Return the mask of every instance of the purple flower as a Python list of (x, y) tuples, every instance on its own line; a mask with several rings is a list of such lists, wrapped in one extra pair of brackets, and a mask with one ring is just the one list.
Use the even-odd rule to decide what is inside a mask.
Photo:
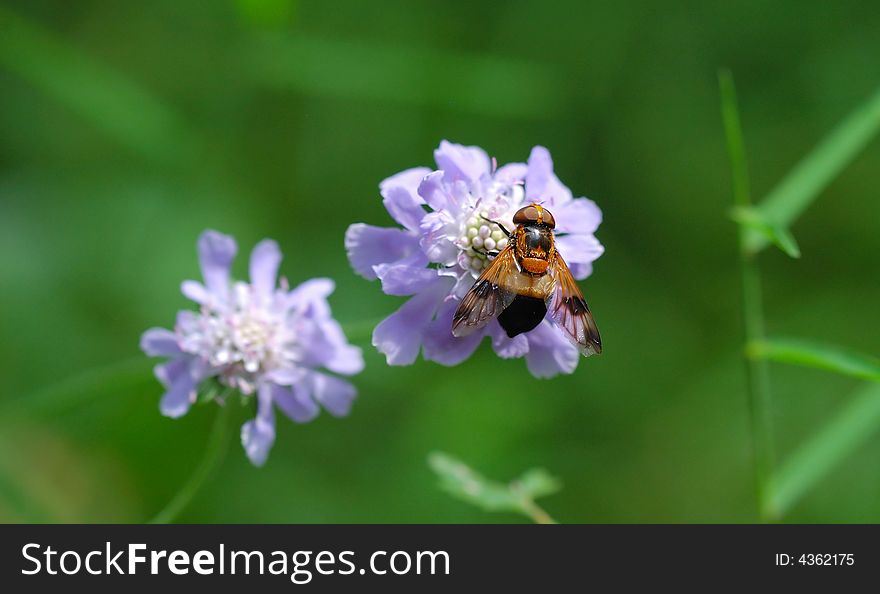
[(160, 328), (148, 329), (141, 338), (141, 348), (149, 356), (171, 357), (168, 361), (155, 367), (155, 374), (167, 390), (159, 403), (162, 414), (175, 418), (184, 415), (195, 401), (200, 383), (214, 381), (245, 396), (256, 394), (257, 408), (256, 418), (244, 424), (241, 431), (242, 444), (251, 462), (258, 466), (264, 463), (275, 439), (274, 406), (296, 422), (303, 423), (312, 420), (322, 407), (335, 416), (347, 415), (357, 391), (349, 382), (320, 370), (324, 369), (336, 374), (351, 375), (362, 371), (363, 363), (361, 350), (348, 344), (340, 326), (332, 317), (327, 299), (334, 289), (333, 281), (321, 278), (308, 280), (291, 291), (284, 277), (276, 287), (277, 273), (282, 257), (277, 244), (270, 240), (261, 241), (252, 251), (250, 261), (250, 283), (230, 280), (230, 267), (238, 248), (233, 238), (214, 231), (206, 231), (199, 237), (198, 250), (204, 284), (189, 280), (182, 283), (182, 293), (201, 306), (200, 312), (180, 311), (173, 331)]
[(357, 273), (370, 280), (379, 278), (386, 294), (412, 297), (374, 329), (372, 342), (392, 366), (413, 364), (420, 350), (425, 358), (446, 365), (456, 365), (470, 356), (484, 337), (489, 336), (496, 354), (504, 358), (525, 357), (529, 371), (536, 377), (551, 377), (559, 373), (573, 373), (580, 357), (577, 349), (548, 318), (531, 332), (510, 339), (496, 321), (468, 336), (456, 339), (451, 332), (452, 318), (458, 303), (489, 262), (482, 252), (503, 249), (508, 239), (480, 217), (493, 219), (512, 229), (512, 215), (530, 201), (544, 204), (556, 217), (557, 247), (576, 279), (584, 279), (592, 272), (592, 264), (605, 250), (593, 235), (601, 221), (601, 211), (590, 199), (573, 197), (571, 191), (557, 179), (549, 152), (541, 146), (533, 147), (527, 163), (510, 163), (499, 168), (482, 149), (442, 141), (433, 154), (439, 170), (422, 167), (405, 170), (381, 182), (380, 190), (386, 210), (401, 227), (385, 228), (359, 223), (350, 226), (344, 240), (351, 264)]

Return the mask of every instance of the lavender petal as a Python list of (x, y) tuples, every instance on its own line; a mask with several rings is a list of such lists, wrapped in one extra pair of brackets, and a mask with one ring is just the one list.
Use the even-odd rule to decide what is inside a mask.
[(461, 179), (470, 182), (476, 182), (484, 175), (490, 173), (490, 160), (485, 151), (475, 146), (464, 146), (443, 140), (434, 152), (434, 158), (439, 168), (444, 171), (446, 180), (450, 182)]
[(435, 319), (426, 328), (423, 339), (423, 354), (426, 359), (448, 366), (457, 365), (471, 356), (485, 336), (485, 330), (479, 330), (467, 336), (459, 338), (452, 335), (452, 321), (454, 313), (459, 303), (457, 299), (447, 299), (442, 304)]
[(417, 237), (402, 229), (377, 227), (357, 222), (349, 227), (345, 235), (345, 245), (351, 265), (358, 274), (369, 280), (373, 280), (377, 278), (373, 267), (380, 264), (395, 262), (409, 255), (419, 248)]
[(535, 146), (532, 150), (528, 160), (528, 172), (525, 185), (527, 200), (542, 203), (552, 209), (560, 206), (572, 200), (572, 193), (566, 186), (562, 184), (553, 171), (553, 163), (549, 152), (545, 147)]
[(562, 331), (546, 320), (526, 335), (529, 342), (529, 352), (525, 355), (528, 369), (535, 378), (549, 378), (562, 373), (569, 374), (573, 372), (577, 366), (580, 356), (578, 349), (563, 335)]
[(293, 387), (272, 385), (272, 397), (275, 404), (293, 421), (299, 423), (305, 423), (314, 419), (319, 413), (319, 408), (313, 399), (307, 386), (303, 385), (307, 378), (303, 377), (301, 383), (297, 383)]
[(270, 298), (276, 286), (278, 270), (282, 259), (282, 255), (277, 243), (271, 240), (263, 240), (255, 246), (251, 253), (249, 265), (249, 274), (254, 293), (264, 299)]
[(242, 425), (241, 440), (246, 454), (254, 466), (262, 466), (265, 462), (275, 439), (275, 421), (272, 403), (272, 384), (262, 383), (257, 391), (257, 413), (256, 418)]
[(379, 351), (386, 355), (386, 360), (389, 365), (408, 365), (413, 363), (418, 355), (424, 333), (443, 297), (447, 294), (452, 282), (449, 278), (439, 277), (434, 283), (418, 294), (409, 299), (404, 305), (377, 325), (373, 332), (372, 343)]
[(230, 267), (237, 251), (236, 241), (231, 237), (212, 230), (208, 230), (202, 233), (198, 241), (198, 248), (200, 264), (204, 280), (209, 291), (217, 296), (220, 300), (225, 302), (228, 296), (230, 281)]
[(162, 328), (151, 328), (144, 332), (140, 341), (140, 349), (148, 356), (172, 356), (181, 353), (176, 334), (169, 330)]

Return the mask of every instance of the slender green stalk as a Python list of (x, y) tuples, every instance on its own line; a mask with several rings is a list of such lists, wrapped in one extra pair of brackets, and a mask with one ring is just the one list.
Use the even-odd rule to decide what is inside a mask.
[[(762, 203), (757, 207), (763, 218), (778, 227), (786, 229), (813, 203), (824, 190), (864, 149), (880, 131), (880, 88), (877, 88), (869, 98), (855, 109), (800, 161), (781, 182), (772, 189)], [(751, 252), (756, 252), (766, 247), (768, 240), (766, 235), (750, 233), (747, 244)]]
[(856, 391), (850, 400), (811, 437), (805, 441), (781, 466), (775, 476), (775, 486), (770, 503), (770, 512), (778, 516), (783, 514), (798, 502), (817, 484), (828, 476), (843, 460), (865, 444), (876, 434), (880, 425), (880, 384), (865, 384)]
[[(752, 437), (754, 464), (759, 515), (762, 521), (770, 521), (770, 506), (774, 461), (769, 374), (766, 360), (745, 358), (746, 368), (750, 426)], [(719, 75), (722, 104), (722, 113), (732, 171), (735, 203), (739, 207), (748, 208), (751, 204), (748, 172), (738, 111), (735, 88), (731, 74), (723, 70)], [(746, 344), (762, 341), (765, 335), (760, 272), (754, 253), (747, 247), (751, 229), (744, 225), (738, 225), (744, 330)]]
[(519, 498), (522, 511), (528, 515), (536, 524), (557, 524), (558, 522), (549, 515), (545, 510), (535, 503), (534, 499), (520, 489), (514, 484), (510, 488)]
[(149, 523), (156, 524), (166, 524), (172, 522), (190, 502), (223, 459), (228, 449), (229, 420), (231, 416), (231, 406), (227, 402), (224, 406), (220, 406), (206, 448), (204, 455), (198, 466), (186, 482), (170, 501)]

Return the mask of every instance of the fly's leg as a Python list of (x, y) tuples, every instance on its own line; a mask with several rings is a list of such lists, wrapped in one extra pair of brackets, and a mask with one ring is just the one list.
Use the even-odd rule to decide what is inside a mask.
[(491, 219), (484, 217), (482, 215), (479, 217), (486, 221), (494, 224), (498, 226), (503, 233), (505, 234), (508, 239), (511, 237), (511, 232), (510, 232), (500, 223)]
[(473, 247), (471, 249), (475, 252), (479, 254), (484, 255), (488, 257), (496, 257), (500, 252), (499, 250), (486, 251), (479, 248)]

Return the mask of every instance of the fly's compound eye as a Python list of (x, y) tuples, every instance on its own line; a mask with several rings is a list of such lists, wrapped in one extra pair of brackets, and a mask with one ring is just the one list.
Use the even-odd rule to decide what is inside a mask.
[(517, 225), (535, 224), (539, 219), (540, 214), (538, 210), (533, 204), (522, 208), (516, 212), (513, 218), (513, 223)]
[(514, 225), (522, 225), (539, 223), (547, 226), (551, 229), (555, 228), (555, 220), (553, 216), (548, 210), (536, 205), (529, 205), (518, 210), (513, 218)]

